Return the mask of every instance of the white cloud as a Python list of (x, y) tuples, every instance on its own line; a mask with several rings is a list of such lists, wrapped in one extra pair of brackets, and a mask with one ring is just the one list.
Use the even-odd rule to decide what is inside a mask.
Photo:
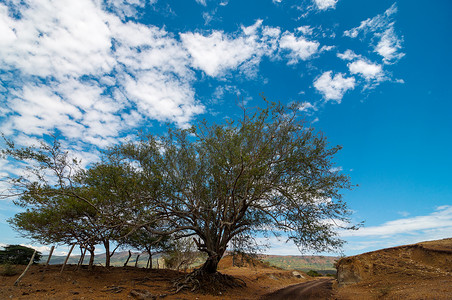
[(310, 41), (302, 37), (296, 37), (293, 33), (285, 32), (282, 36), (280, 40), (280, 49), (290, 50), (289, 57), (290, 59), (288, 63), (293, 64), (298, 63), (299, 60), (306, 60), (310, 58), (318, 52), (320, 44), (316, 41)]
[(345, 60), (353, 60), (359, 58), (361, 58), (361, 56), (356, 54), (352, 50), (348, 49), (343, 53), (338, 53), (337, 55), (340, 59)]
[(140, 0), (105, 0), (105, 4), (106, 4), (108, 8), (115, 12), (121, 19), (125, 19), (127, 17), (135, 17), (138, 13), (138, 8), (144, 8), (147, 1), (150, 4), (154, 4), (158, 1), (156, 0), (152, 0), (146, 1)]
[(371, 62), (366, 58), (353, 52), (353, 51), (349, 49), (342, 53), (337, 53), (337, 56), (341, 59), (346, 61), (350, 61), (347, 65), (351, 74), (357, 74), (361, 76), (365, 81), (364, 89), (371, 87), (372, 88), (376, 86), (383, 81), (388, 80), (389, 76), (383, 69), (383, 65), (376, 63)]
[(304, 112), (311, 110), (316, 110), (318, 109), (314, 105), (309, 102), (303, 102), (300, 107), (299, 110), (302, 111), (306, 111)]
[[(330, 172), (334, 173), (341, 172), (343, 169), (344, 168), (340, 166), (338, 167), (334, 167), (329, 170)], [(342, 225), (346, 225), (344, 222)]]
[(303, 35), (312, 35), (313, 33), (313, 28), (311, 26), (307, 25), (303, 26), (301, 26), (296, 29), (301, 32), (302, 32)]
[(191, 66), (202, 71), (209, 76), (214, 77), (222, 77), (232, 70), (236, 70), (250, 77), (254, 77), (258, 66), (263, 56), (270, 56), (271, 60), (275, 58), (273, 54), (279, 50), (281, 30), (276, 27), (262, 26), (263, 21), (258, 19), (254, 24), (246, 27), (241, 25), (241, 32), (233, 34), (227, 34), (221, 31), (214, 30), (208, 35), (189, 32), (180, 34), (181, 40), (191, 59)]
[(278, 238), (274, 236), (270, 236), (269, 238), (258, 238), (256, 239), (259, 244), (264, 245), (266, 244), (270, 246), (264, 251), (266, 254), (275, 255), (301, 255), (301, 253), (297, 246), (292, 242), (294, 241), (287, 241), (287, 238), (284, 237)]
[(12, 43), (15, 41), (17, 37), (13, 30), (14, 23), (11, 19), (7, 17), (8, 13), (8, 11), (7, 7), (1, 4), (0, 5), (0, 33), (1, 31), (0, 40), (0, 45), (7, 45)]
[[(311, 58), (323, 51), (332, 50), (329, 46), (320, 47), (320, 43), (287, 31), (282, 33), (279, 27), (263, 26), (262, 20), (231, 34), (216, 30), (207, 35), (196, 32), (186, 32), (176, 36), (158, 27), (124, 20), (132, 11), (157, 1), (146, 2), (137, 0), (109, 0), (102, 2), (87, 0), (26, 0), (0, 5), (0, 28), (3, 33), (0, 37), (0, 69), (7, 71), (0, 75), (4, 86), (0, 88), (6, 96), (0, 112), (3, 118), (0, 124), (0, 130), (11, 136), (39, 136), (57, 131), (70, 140), (79, 140), (77, 146), (94, 146), (102, 148), (118, 141), (145, 122), (151, 120), (175, 123), (184, 127), (197, 115), (204, 112), (205, 108), (197, 99), (193, 84), (196, 79), (194, 69), (202, 70), (207, 76), (222, 77), (235, 70), (248, 77), (255, 77), (262, 57), (267, 56), (271, 60), (288, 59), (288, 64), (294, 64)], [(350, 85), (352, 78), (345, 79), (340, 73), (330, 80), (331, 90), (325, 94), (327, 99), (339, 100)], [(13, 6), (22, 13), (20, 18), (12, 17), (8, 10)], [(313, 29), (308, 26), (298, 28), (298, 33), (311, 34)], [(344, 88), (337, 87), (342, 78)]]
[(340, 103), (345, 93), (350, 89), (354, 89), (355, 85), (355, 77), (346, 77), (341, 73), (335, 74), (333, 78), (331, 75), (332, 71), (325, 72), (318, 78), (314, 82), (314, 86), (323, 96), (327, 100), (334, 100)]
[(365, 78), (368, 81), (373, 80), (380, 81), (383, 79), (384, 75), (381, 65), (371, 63), (364, 60), (358, 60), (348, 64), (349, 69), (351, 74), (358, 74)]
[(385, 63), (391, 63), (398, 60), (406, 54), (399, 52), (402, 48), (401, 41), (394, 32), (394, 28), (390, 27), (381, 34), (378, 35), (382, 38), (375, 47), (375, 51), (383, 57)]
[(317, 7), (317, 8), (321, 10), (334, 9), (338, 0), (314, 0), (315, 4)]
[[(0, 28), (7, 33), (0, 38), (0, 69), (17, 73), (17, 77), (6, 78), (10, 83), (2, 113), (5, 117), (0, 129), (7, 134), (18, 136), (23, 133), (38, 136), (58, 130), (67, 138), (82, 139), (82, 143), (104, 147), (115, 142), (125, 133), (147, 119), (174, 122), (184, 127), (196, 114), (203, 112), (204, 107), (195, 100), (195, 94), (191, 83), (194, 79), (187, 53), (180, 43), (163, 29), (130, 22), (124, 23), (118, 16), (104, 11), (101, 5), (89, 0), (69, 1), (34, 0), (16, 4), (21, 13), (21, 19), (11, 18), (6, 7), (0, 3)], [(116, 7), (142, 6), (144, 2), (136, 0), (106, 2)], [(152, 96), (144, 94), (152, 91)]]
[(252, 58), (255, 53), (255, 45), (253, 41), (244, 37), (232, 38), (220, 31), (213, 31), (210, 35), (206, 36), (198, 33), (187, 33), (181, 34), (181, 39), (192, 59), (192, 64), (194, 67), (203, 71), (208, 75), (214, 77), (223, 75), (224, 72), (231, 69), (235, 69), (244, 62)]
[(359, 26), (351, 29), (344, 32), (344, 35), (353, 38), (357, 37), (362, 33), (365, 37), (368, 33), (372, 33), (372, 37), (371, 44), (375, 52), (382, 56), (384, 63), (390, 64), (396, 62), (406, 54), (401, 52), (402, 46), (402, 39), (398, 37), (395, 32), (394, 25), (395, 24), (391, 17), (397, 12), (397, 7), (395, 3), (383, 13), (385, 14), (380, 14), (372, 18), (367, 19), (361, 22)]
[(397, 12), (397, 7), (395, 2), (391, 7), (384, 12), (384, 14), (380, 14), (372, 18), (369, 18), (361, 22), (359, 26), (351, 29), (344, 32), (344, 35), (352, 38), (356, 38), (361, 32), (365, 35), (370, 32), (375, 32), (382, 31), (394, 25), (391, 21), (391, 16)]
[(9, 17), (4, 10), (0, 11), (2, 15), (1, 19), (7, 19), (11, 30), (15, 30), (16, 38), (13, 45), (0, 47), (0, 66), (4, 69), (19, 69), (23, 72), (30, 75), (60, 77), (70, 73), (76, 76), (95, 74), (99, 72), (109, 72), (114, 62), (109, 54), (111, 45), (110, 33), (107, 25), (102, 20), (105, 16), (104, 12), (96, 8), (92, 2), (87, 0), (73, 1), (59, 1), (38, 0), (27, 3), (27, 9), (21, 9), (22, 18), (18, 20)]
[(386, 222), (381, 225), (362, 228), (357, 231), (351, 231), (342, 233), (341, 236), (346, 237), (351, 237), (355, 236), (364, 237), (368, 236), (381, 237), (393, 236), (397, 234), (414, 234), (422, 232), (434, 232), (438, 233), (443, 232), (443, 237), (447, 237), (452, 232), (445, 229), (452, 228), (452, 206), (448, 205), (436, 207), (436, 211), (426, 216), (418, 216), (410, 218), (405, 218)]

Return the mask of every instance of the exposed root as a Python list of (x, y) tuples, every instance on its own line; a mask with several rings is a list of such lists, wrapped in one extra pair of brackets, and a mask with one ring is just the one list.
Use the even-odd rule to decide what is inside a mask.
[(173, 281), (173, 286), (175, 290), (174, 294), (178, 293), (183, 290), (188, 290), (192, 292), (199, 292), (209, 294), (216, 294), (220, 291), (223, 292), (230, 288), (244, 287), (246, 285), (245, 281), (238, 278), (233, 277), (229, 275), (222, 274), (218, 272), (214, 273), (208, 273), (201, 269), (197, 269), (192, 272), (182, 277), (178, 278)]

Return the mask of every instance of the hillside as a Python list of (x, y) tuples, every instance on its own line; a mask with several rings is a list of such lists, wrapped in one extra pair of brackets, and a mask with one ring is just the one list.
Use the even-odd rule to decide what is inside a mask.
[(319, 271), (325, 273), (335, 273), (336, 271), (335, 264), (339, 257), (327, 256), (288, 256), (266, 255), (261, 255), (259, 258), (273, 266), (288, 270), (292, 270), (293, 269), (305, 271), (314, 270)]
[[(300, 270), (305, 272), (312, 270), (330, 274), (336, 272), (334, 264), (340, 257), (324, 256), (289, 256), (267, 255), (259, 255), (259, 259), (273, 266), (286, 270)], [(128, 255), (128, 251), (122, 251), (114, 254), (111, 259), (111, 266), (122, 266), (127, 259)], [(145, 267), (149, 256), (145, 253), (133, 252), (128, 264), (130, 266), (134, 266), (138, 254), (140, 254), (138, 265), (140, 267)], [(62, 264), (66, 257), (64, 256), (57, 256), (53, 255), (49, 264)], [(99, 254), (95, 256), (95, 265), (103, 265), (105, 261), (105, 254)], [(80, 257), (80, 255), (71, 256), (68, 262), (70, 264), (77, 264)], [(153, 263), (154, 269), (157, 265), (157, 259), (161, 257), (161, 255), (153, 255)], [(43, 255), (41, 262), (45, 263), (48, 257), (47, 255)], [(85, 258), (84, 263), (87, 264), (89, 260), (89, 254)], [(203, 262), (200, 260), (193, 265), (198, 265)], [(158, 264), (162, 265), (161, 260)]]
[[(132, 252), (132, 255), (129, 260), (128, 266), (134, 266), (139, 254), (138, 267), (146, 267), (147, 262), (148, 258), (148, 254), (137, 252)], [(129, 255), (127, 251), (122, 251), (114, 254), (111, 258), (111, 266), (123, 266), (127, 259), (128, 255)], [(52, 255), (50, 262), (51, 265), (63, 264), (63, 263), (67, 256)], [(95, 255), (94, 264), (97, 265), (105, 265), (105, 253)], [(77, 264), (80, 258), (80, 255), (71, 255), (68, 261), (68, 264)], [(153, 255), (153, 266), (156, 267), (157, 265), (157, 260), (162, 256), (159, 254), (157, 255)], [(48, 255), (43, 255), (40, 262), (44, 263), (48, 260)], [(85, 255), (84, 264), (88, 264), (90, 257), (89, 255)], [(158, 263), (162, 264), (161, 259)]]
[(383, 297), (390, 299), (451, 299), (452, 291), (452, 238), (426, 242), (384, 249), (341, 259), (338, 263), (338, 299), (365, 299)]

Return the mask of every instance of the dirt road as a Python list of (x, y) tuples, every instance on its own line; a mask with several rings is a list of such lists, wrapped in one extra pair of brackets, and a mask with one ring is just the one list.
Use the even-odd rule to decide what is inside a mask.
[(265, 295), (260, 299), (264, 300), (275, 300), (284, 299), (288, 300), (303, 299), (327, 299), (331, 296), (332, 290), (332, 279), (321, 279), (294, 285), (281, 289), (269, 294)]

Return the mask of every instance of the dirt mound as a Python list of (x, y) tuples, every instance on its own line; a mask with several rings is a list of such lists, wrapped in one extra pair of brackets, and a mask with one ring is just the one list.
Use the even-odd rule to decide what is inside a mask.
[[(373, 290), (368, 287), (374, 287), (375, 293), (383, 296), (391, 294), (392, 296), (401, 295), (410, 295), (413, 291), (417, 290), (412, 299), (420, 298), (433, 299), (443, 299), (442, 295), (452, 295), (452, 238), (442, 240), (425, 242), (415, 244), (384, 249), (355, 256), (343, 258), (337, 264), (337, 277), (339, 286), (349, 290), (358, 289), (363, 286), (369, 291)], [(421, 291), (423, 286), (425, 289), (425, 296)], [(432, 296), (432, 291), (436, 291), (436, 296)]]

